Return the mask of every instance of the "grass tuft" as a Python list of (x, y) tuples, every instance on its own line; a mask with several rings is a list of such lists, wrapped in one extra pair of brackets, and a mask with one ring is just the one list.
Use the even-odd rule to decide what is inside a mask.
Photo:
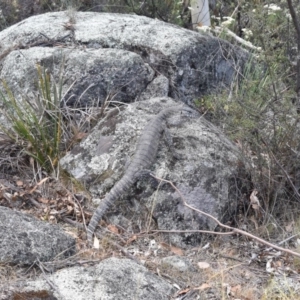
[(16, 99), (5, 81), (1, 81), (5, 91), (5, 94), (0, 91), (0, 100), (2, 103), (2, 112), (7, 122), (7, 125), (0, 125), (0, 129), (11, 139), (17, 144), (22, 146), (24, 153), (32, 157), (39, 167), (43, 168), (48, 172), (56, 170), (60, 158), (62, 154), (61, 149), (62, 134), (65, 127), (63, 119), (62, 109), (60, 107), (60, 102), (62, 98), (62, 76), (60, 76), (58, 85), (55, 81), (52, 75), (38, 64), (37, 68), (38, 78), (39, 94), (33, 101), (25, 98), (20, 101)]

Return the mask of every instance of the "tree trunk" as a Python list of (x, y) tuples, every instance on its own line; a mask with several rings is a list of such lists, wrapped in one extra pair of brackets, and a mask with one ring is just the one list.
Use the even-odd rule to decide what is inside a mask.
[(297, 36), (297, 71), (296, 69), (297, 74), (296, 93), (297, 97), (297, 101), (296, 106), (297, 104), (297, 110), (300, 111), (300, 24), (299, 24), (297, 16), (291, 0), (287, 0), (288, 5), (289, 9), (292, 19), (296, 32)]
[(192, 10), (191, 13), (193, 26), (194, 30), (197, 26), (209, 26), (211, 25), (210, 21), (209, 4), (209, 0), (192, 0), (191, 2), (191, 6)]

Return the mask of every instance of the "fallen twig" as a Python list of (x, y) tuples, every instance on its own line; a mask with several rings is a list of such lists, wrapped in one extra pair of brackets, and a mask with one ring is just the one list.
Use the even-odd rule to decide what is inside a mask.
[[(275, 245), (265, 240), (247, 232), (240, 229), (229, 226), (222, 223), (216, 218), (211, 215), (200, 210), (188, 204), (185, 199), (183, 195), (177, 187), (170, 181), (156, 176), (152, 174), (151, 175), (158, 180), (165, 182), (171, 185), (176, 191), (180, 196), (185, 206), (195, 211), (208, 217), (213, 220), (221, 227), (230, 230), (230, 232), (223, 233), (210, 231), (205, 231), (206, 232), (204, 233), (224, 235), (233, 234), (240, 234), (248, 237), (261, 243), (277, 250), (285, 252), (297, 257), (300, 257), (300, 253), (295, 252), (291, 250)], [(160, 232), (180, 232), (175, 230), (173, 230), (169, 231), (165, 230)], [(204, 232), (204, 231), (199, 230), (194, 232)]]

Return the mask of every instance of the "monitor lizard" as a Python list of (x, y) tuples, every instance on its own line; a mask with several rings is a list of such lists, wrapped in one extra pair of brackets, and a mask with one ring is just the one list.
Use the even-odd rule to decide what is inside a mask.
[[(124, 174), (121, 179), (117, 182), (97, 208), (93, 214), (87, 229), (87, 237), (89, 244), (92, 244), (92, 238), (95, 230), (99, 222), (109, 207), (113, 205), (115, 201), (119, 198), (135, 183), (139, 176), (149, 168), (155, 160), (160, 139), (164, 132), (170, 147), (171, 139), (166, 130), (166, 124), (169, 117), (177, 114), (186, 116), (189, 118), (195, 118), (201, 115), (195, 110), (183, 104), (170, 107), (164, 109), (150, 120), (143, 130), (141, 135), (138, 141), (135, 153), (132, 158), (130, 163), (126, 169)], [(172, 149), (173, 154), (176, 156)]]

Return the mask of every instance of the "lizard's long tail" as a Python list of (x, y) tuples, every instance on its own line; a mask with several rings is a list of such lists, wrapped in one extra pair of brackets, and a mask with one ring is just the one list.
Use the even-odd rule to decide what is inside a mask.
[(91, 219), (87, 229), (87, 238), (90, 245), (92, 245), (92, 241), (93, 235), (97, 226), (99, 222), (102, 218), (104, 214), (108, 209), (108, 208), (112, 206), (115, 201), (120, 197), (128, 190), (131, 185), (131, 180), (129, 179), (125, 176), (118, 182), (116, 184), (106, 196), (99, 206), (98, 206)]

